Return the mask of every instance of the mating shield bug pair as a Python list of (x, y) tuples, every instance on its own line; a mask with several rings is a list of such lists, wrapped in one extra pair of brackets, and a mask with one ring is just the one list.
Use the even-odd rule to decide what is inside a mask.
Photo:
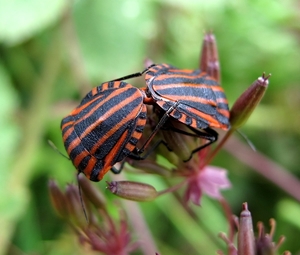
[[(62, 121), (61, 125), (65, 147), (75, 167), (93, 181), (100, 181), (111, 168), (113, 172), (119, 172), (112, 166), (128, 157), (134, 159), (144, 159), (141, 155), (156, 134), (166, 123), (170, 119), (181, 123), (187, 126), (199, 137), (209, 141), (192, 152), (197, 151), (217, 140), (218, 133), (211, 128), (218, 128), (226, 130), (229, 128), (229, 113), (227, 101), (223, 90), (215, 79), (200, 70), (193, 70), (179, 69), (166, 64), (159, 65), (152, 65), (143, 71), (104, 83), (90, 91), (76, 108), (66, 117)], [(142, 136), (147, 118), (146, 104), (158, 106), (164, 112), (153, 131), (141, 148), (137, 148), (137, 144)], [(134, 87), (123, 80), (135, 77), (145, 75), (146, 87), (141, 89)]]

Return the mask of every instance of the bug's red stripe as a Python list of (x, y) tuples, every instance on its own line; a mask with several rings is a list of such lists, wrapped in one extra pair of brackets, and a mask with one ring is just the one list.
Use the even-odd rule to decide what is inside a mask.
[(228, 104), (228, 100), (225, 98), (217, 98), (217, 102), (218, 104), (223, 103), (224, 104)]
[(90, 93), (94, 96), (95, 95), (98, 93), (98, 88), (96, 87), (94, 87), (91, 91)]
[(102, 84), (102, 89), (100, 90), (104, 91), (108, 89), (109, 85), (109, 83), (107, 82)]
[(197, 123), (195, 119), (193, 118), (192, 117), (192, 121), (190, 125), (190, 126), (195, 127), (197, 127)]
[(84, 150), (85, 151), (83, 151), (74, 158), (73, 162), (76, 168), (78, 167), (81, 162), (85, 157), (89, 155), (89, 154), (88, 152)]
[(72, 150), (76, 148), (81, 142), (82, 141), (78, 138), (77, 138), (72, 141), (67, 149), (68, 154), (70, 154)]
[(94, 169), (97, 162), (97, 159), (93, 156), (92, 155), (88, 162), (87, 166), (85, 167), (84, 172), (87, 177), (88, 178), (90, 179), (91, 174)]
[(69, 126), (72, 125), (74, 121), (71, 121), (64, 123), (61, 127), (62, 131), (63, 130)]
[(102, 170), (99, 172), (98, 179), (101, 180), (106, 173), (110, 170), (112, 166), (116, 155), (118, 154), (119, 150), (122, 146), (123, 142), (126, 138), (128, 134), (128, 130), (125, 131), (127, 132), (124, 132), (116, 144), (110, 152), (106, 157), (105, 160), (105, 164)]
[[(73, 130), (74, 129), (70, 128), (65, 132), (63, 132), (63, 140), (66, 141), (68, 137), (69, 137)], [(63, 128), (65, 126), (64, 124)]]
[[(178, 120), (183, 123), (187, 123), (187, 116), (184, 114), (182, 114), (182, 115)], [(191, 119), (192, 119), (192, 118), (191, 117)]]
[(210, 87), (213, 91), (218, 93), (218, 92), (222, 93), (225, 98), (225, 96), (223, 88), (218, 85), (219, 86), (210, 86)]
[(218, 109), (218, 112), (225, 116), (225, 117), (229, 118), (230, 114), (230, 112), (228, 110), (224, 109)]

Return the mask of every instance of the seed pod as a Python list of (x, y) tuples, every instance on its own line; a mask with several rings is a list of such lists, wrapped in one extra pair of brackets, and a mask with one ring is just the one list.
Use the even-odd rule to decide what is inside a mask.
[(157, 196), (158, 194), (154, 187), (148, 184), (130, 181), (114, 181), (112, 182), (107, 182), (108, 186), (107, 187), (112, 193), (120, 197), (130, 200), (143, 202), (148, 201), (154, 200)]
[(230, 114), (230, 123), (232, 128), (236, 129), (242, 126), (247, 120), (253, 111), (259, 103), (261, 100), (267, 88), (269, 83), (268, 79), (269, 79), (270, 75), (267, 76), (263, 73), (262, 77), (259, 77), (236, 101), (231, 109)]
[(65, 218), (67, 215), (67, 210), (65, 206), (66, 204), (66, 200), (65, 196), (59, 188), (57, 184), (54, 180), (50, 180), (48, 184), (50, 195), (51, 201), (53, 206), (60, 217)]
[(239, 225), (238, 236), (238, 255), (255, 255), (255, 246), (253, 228), (252, 219), (250, 211), (248, 210), (247, 203), (243, 203), (243, 210), (240, 215)]

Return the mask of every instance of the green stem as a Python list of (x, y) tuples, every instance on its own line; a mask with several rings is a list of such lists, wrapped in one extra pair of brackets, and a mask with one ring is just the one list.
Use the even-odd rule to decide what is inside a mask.
[(188, 179), (187, 178), (185, 179), (179, 183), (171, 187), (166, 189), (159, 192), (158, 191), (158, 195), (156, 196), (160, 196), (164, 194), (173, 192), (179, 189), (186, 183)]
[(47, 117), (49, 116), (50, 102), (54, 84), (60, 69), (60, 64), (61, 62), (59, 48), (59, 42), (58, 36), (55, 35), (43, 62), (44, 64), (41, 74), (37, 79), (34, 88), (36, 88), (32, 97), (31, 102), (25, 115), (24, 120), (27, 122), (22, 123), (23, 129), (23, 142), (22, 140), (17, 155), (18, 160), (16, 161), (12, 171), (13, 173), (11, 181), (13, 183), (18, 182), (24, 184), (29, 180), (31, 168), (35, 156), (36, 156), (38, 145), (40, 144), (42, 135), (46, 124)]

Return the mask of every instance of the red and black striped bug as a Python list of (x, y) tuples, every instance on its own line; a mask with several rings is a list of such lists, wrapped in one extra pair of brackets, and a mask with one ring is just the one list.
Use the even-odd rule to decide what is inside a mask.
[(113, 167), (115, 163), (119, 162), (128, 156), (135, 158), (139, 158), (139, 156), (135, 156), (133, 151), (136, 149), (136, 145), (142, 134), (146, 121), (146, 107), (143, 102), (144, 96), (142, 91), (125, 82), (113, 81), (115, 82), (106, 82), (90, 91), (81, 102), (79, 106), (72, 111), (69, 115), (62, 120), (61, 125), (64, 143), (65, 147), (72, 162), (79, 172), (83, 172), (91, 181), (100, 181), (111, 168), (115, 173), (119, 172)]
[[(218, 137), (218, 133), (211, 128), (219, 128), (224, 130), (228, 130), (230, 126), (229, 119), (229, 111), (227, 99), (222, 88), (216, 80), (200, 70), (195, 70), (179, 69), (167, 64), (162, 64), (158, 65), (152, 65), (143, 71), (113, 80), (118, 81), (140, 76), (145, 74), (146, 88), (144, 88), (146, 94), (148, 98), (148, 103), (158, 105), (164, 112), (164, 114), (145, 144), (145, 148), (159, 129), (162, 128), (170, 117), (186, 125), (199, 137), (210, 141), (197, 148), (191, 152), (191, 156), (194, 153), (216, 141)], [(140, 152), (144, 151), (142, 146)]]

